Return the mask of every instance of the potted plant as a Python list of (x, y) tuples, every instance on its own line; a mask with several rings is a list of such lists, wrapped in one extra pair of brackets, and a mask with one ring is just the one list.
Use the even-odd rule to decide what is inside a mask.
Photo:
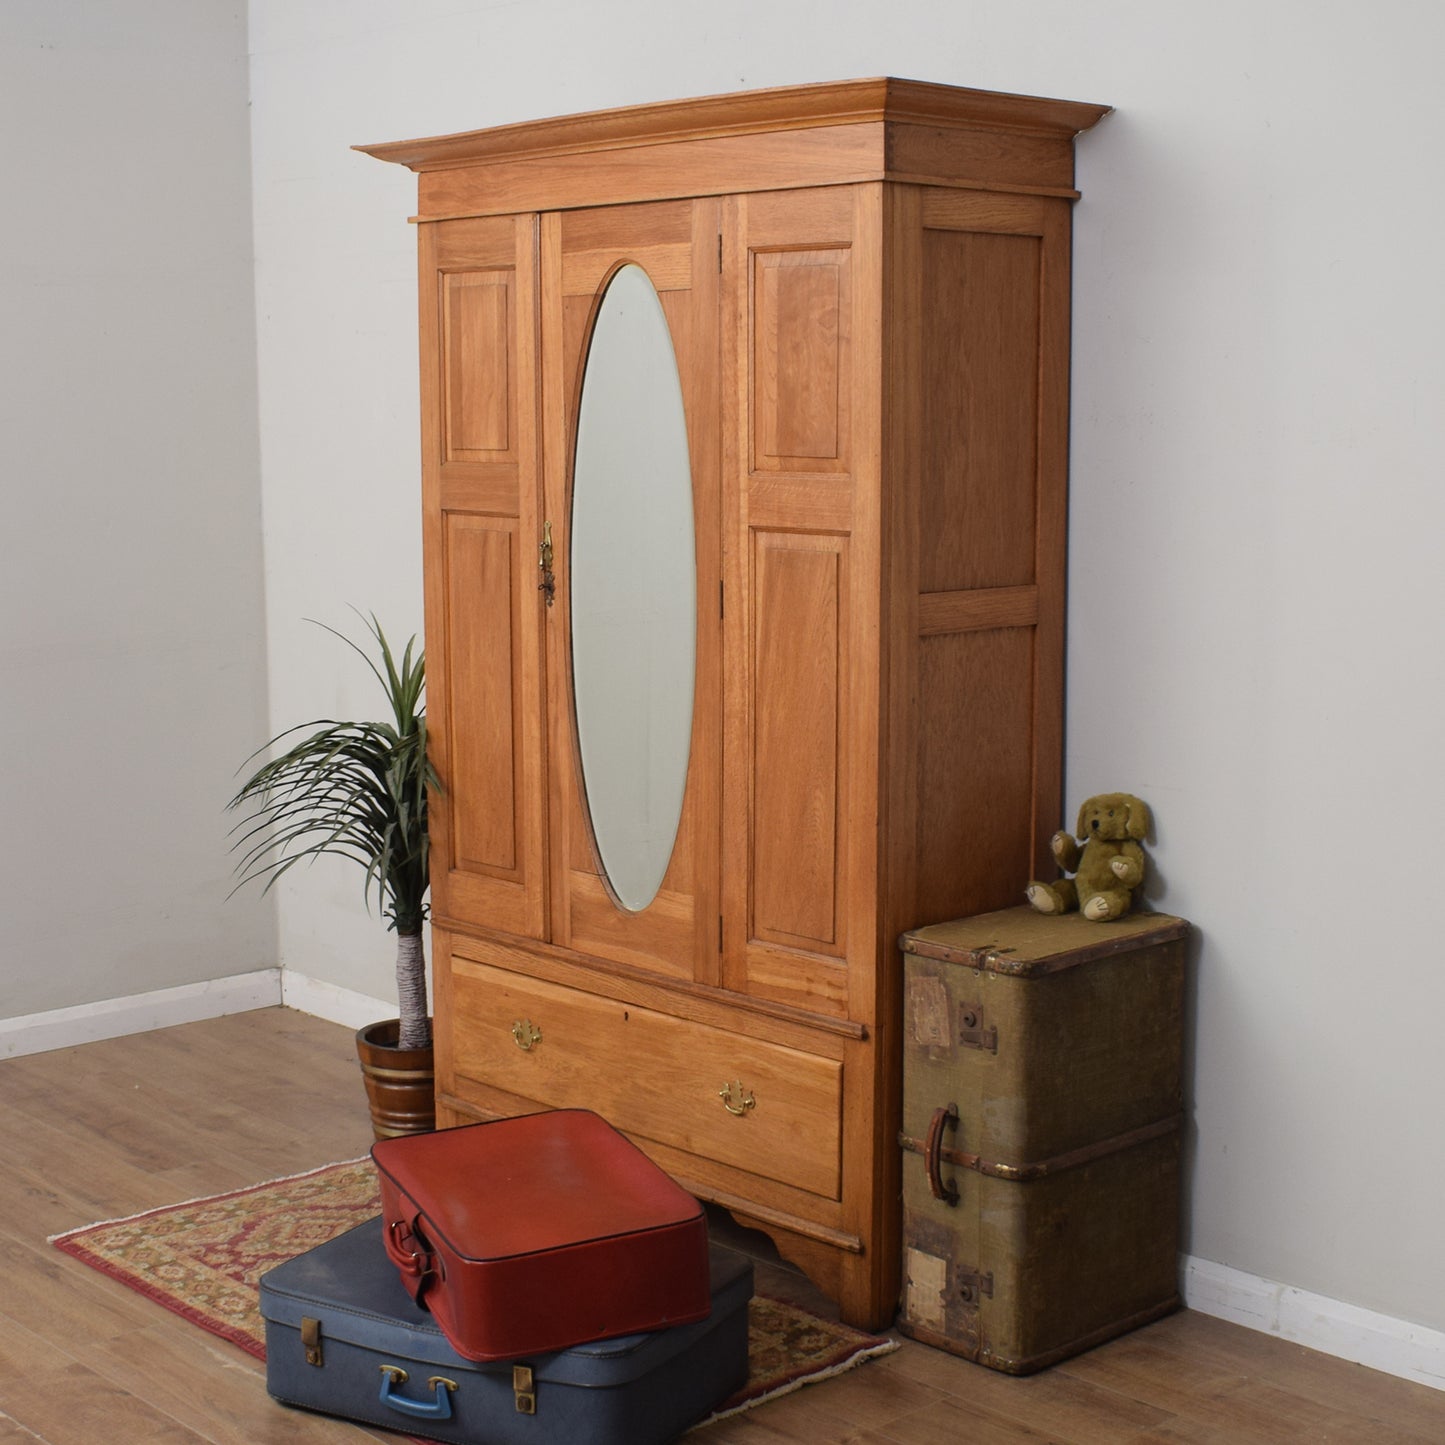
[(247, 813), (234, 831), (241, 885), (262, 878), (265, 892), (296, 864), (330, 854), (354, 860), (364, 871), (364, 897), (369, 908), (374, 894), (382, 915), (397, 934), (396, 972), (399, 1016), (358, 1030), (357, 1045), (377, 1139), (434, 1128), (432, 1046), (422, 934), (429, 882), (428, 789), (440, 785), (427, 757), (424, 703), (425, 656), (410, 638), (398, 663), (374, 614), (367, 625), (379, 649), (379, 664), (346, 635), (326, 627), (361, 656), (383, 687), (392, 717), (386, 722), (314, 721), (284, 731), (246, 761), (284, 745), (287, 749), (254, 770), (227, 806)]

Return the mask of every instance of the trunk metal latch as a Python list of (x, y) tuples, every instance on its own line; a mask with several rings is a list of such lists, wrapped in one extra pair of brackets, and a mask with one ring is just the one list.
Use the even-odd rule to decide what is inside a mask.
[(985, 1050), (996, 1055), (998, 1050), (997, 1028), (985, 1024), (982, 1006), (976, 1003), (962, 1003), (958, 1011), (959, 1041), (963, 1046)]
[(955, 1284), (962, 1302), (972, 1305), (977, 1303), (979, 1296), (986, 1296), (991, 1299), (994, 1289), (993, 1272), (982, 1273), (977, 1271), (969, 1272), (958, 1271), (955, 1276)]

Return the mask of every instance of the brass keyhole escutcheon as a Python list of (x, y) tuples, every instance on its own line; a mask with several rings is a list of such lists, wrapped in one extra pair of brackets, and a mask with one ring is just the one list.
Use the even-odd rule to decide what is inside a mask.
[(541, 1030), (528, 1019), (519, 1019), (514, 1022), (511, 1032), (517, 1046), (524, 1051), (529, 1051), (542, 1040)]
[(741, 1118), (747, 1111), (757, 1107), (754, 1095), (743, 1086), (739, 1080), (724, 1085), (718, 1092), (725, 1108), (729, 1113)]

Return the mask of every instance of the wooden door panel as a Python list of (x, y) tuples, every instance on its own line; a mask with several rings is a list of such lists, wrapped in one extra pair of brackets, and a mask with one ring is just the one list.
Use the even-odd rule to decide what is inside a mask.
[(847, 941), (840, 913), (840, 838), (846, 816), (842, 706), (846, 690), (840, 641), (846, 608), (845, 561), (841, 538), (754, 534), (753, 771), (751, 938), (840, 955)]
[[(720, 757), (720, 618), (720, 529), (718, 492), (717, 295), (718, 203), (702, 200), (579, 211), (546, 217), (542, 233), (546, 422), (546, 498), (558, 563), (556, 603), (547, 611), (549, 737), (554, 767), (551, 792), (552, 832), (558, 843), (552, 862), (552, 932), (557, 942), (586, 954), (681, 979), (716, 983), (718, 972), (718, 876)], [(692, 477), (698, 627), (694, 699), (687, 778), (677, 838), (658, 893), (647, 907), (634, 912), (618, 904), (607, 882), (591, 825), (576, 739), (566, 558), (578, 406), (591, 332), (606, 285), (622, 264), (642, 265), (659, 295), (681, 377)]]
[(446, 520), (448, 706), (445, 727), (451, 741), (448, 789), (451, 796), (449, 854), (456, 869), (515, 877), (519, 858), (518, 842), (525, 829), (517, 753), (516, 624), (514, 604), (516, 593), (516, 530), (503, 519), (450, 514)]
[(510, 421), (513, 401), (509, 366), (512, 300), (515, 278), (511, 267), (491, 270), (442, 274), (443, 378), (445, 393), (445, 455), (447, 460), (495, 460), (510, 450)]
[(426, 555), (429, 749), (444, 786), (431, 805), (433, 908), (440, 919), (544, 938), (546, 926), (546, 823), (539, 606), (530, 563), (538, 527), (539, 460), (534, 216), (450, 222), (424, 227), (421, 240), (424, 544)]
[(823, 251), (762, 251), (755, 256), (753, 344), (753, 470), (849, 472), (849, 334), (851, 326), (849, 252), (842, 248)]
[(876, 314), (876, 191), (864, 186), (737, 197), (729, 203), (725, 272), (729, 409), (725, 452), (727, 552), (727, 765), (725, 771), (724, 978), (732, 988), (820, 1013), (847, 1016), (863, 1002), (851, 986), (872, 976), (851, 966), (856, 944), (871, 960), (871, 883), (877, 841), (853, 808), (876, 790), (876, 660), (878, 468), (878, 349), (854, 343), (855, 318)]

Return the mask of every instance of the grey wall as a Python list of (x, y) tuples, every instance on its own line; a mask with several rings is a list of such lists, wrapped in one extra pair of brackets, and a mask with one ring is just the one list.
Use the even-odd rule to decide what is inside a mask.
[(176, 0), (120, 5), (67, 0), (23, 0), (0, 8), (0, 183), (6, 204), (0, 239), (0, 770), (4, 785), (0, 856), (6, 919), (0, 951), (0, 1019), (234, 974), (275, 963), (273, 907), (248, 898), (229, 905), (224, 805), (236, 766), (266, 733), (244, 5)]

